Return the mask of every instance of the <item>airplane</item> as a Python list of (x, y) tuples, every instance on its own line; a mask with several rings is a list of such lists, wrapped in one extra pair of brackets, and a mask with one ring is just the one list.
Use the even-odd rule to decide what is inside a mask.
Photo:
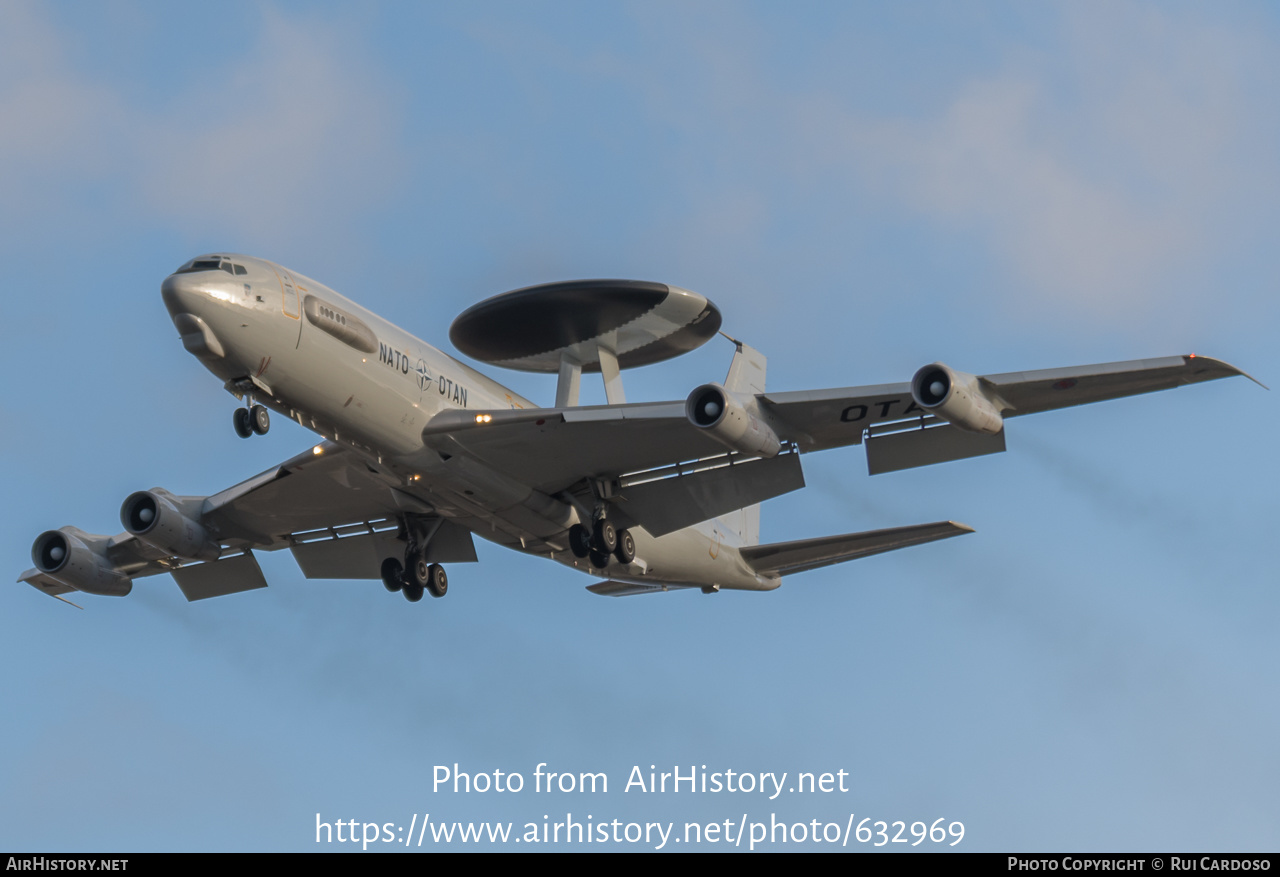
[[(871, 475), (1002, 452), (1007, 418), (1246, 374), (1225, 362), (1194, 355), (976, 377), (937, 362), (920, 367), (909, 382), (811, 391), (767, 392), (765, 356), (721, 331), (721, 311), (705, 297), (680, 287), (646, 281), (582, 280), (543, 284), (495, 296), (468, 309), (451, 325), (450, 340), (464, 354), (491, 365), (558, 375), (554, 407), (541, 407), (311, 279), (262, 258), (218, 253), (193, 258), (162, 282), (161, 295), (184, 346), (244, 404), (233, 411), (233, 430), (244, 439), (268, 433), (272, 411), (316, 432), (323, 440), (289, 460), (212, 496), (176, 495), (158, 487), (128, 495), (119, 513), (126, 532), (106, 537), (67, 526), (38, 535), (21, 581), (65, 602), (65, 593), (127, 596), (136, 578), (169, 572), (189, 602), (267, 587), (254, 552), (289, 548), (306, 578), (372, 579), (413, 602), (448, 592), (445, 564), (477, 561), (473, 535), (592, 574), (596, 595), (622, 596), (682, 589), (769, 591), (791, 574), (974, 532), (970, 526), (948, 521), (774, 543), (760, 543), (759, 504), (803, 486), (802, 453), (862, 444)], [(688, 353), (720, 333), (736, 347), (725, 381), (699, 385), (682, 401), (627, 403), (620, 372)], [(600, 373), (607, 404), (579, 405), (581, 375)]]

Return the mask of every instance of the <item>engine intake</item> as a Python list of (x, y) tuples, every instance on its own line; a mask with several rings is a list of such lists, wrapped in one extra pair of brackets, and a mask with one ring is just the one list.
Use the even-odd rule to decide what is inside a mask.
[[(80, 537), (87, 535), (71, 527), (65, 527), (60, 530), (51, 530), (41, 534), (33, 543), (31, 555), (36, 568), (42, 573), (68, 586), (86, 593), (105, 596), (127, 596), (133, 587), (131, 579), (115, 570), (106, 557)], [(90, 537), (95, 543), (106, 542), (106, 537)]]
[(141, 491), (130, 495), (121, 506), (121, 522), (127, 531), (146, 543), (173, 556), (190, 560), (217, 560), (221, 554), (221, 548), (201, 523), (188, 516), (178, 498), (158, 488), (151, 491)]
[(754, 398), (750, 398), (745, 404), (718, 384), (706, 384), (694, 390), (686, 400), (686, 416), (693, 425), (706, 431), (714, 439), (732, 450), (753, 456), (769, 458), (776, 456), (781, 448), (781, 441), (774, 430), (759, 415)]
[(978, 376), (952, 370), (941, 362), (923, 367), (916, 372), (911, 383), (911, 393), (916, 404), (966, 431), (991, 435), (999, 433), (1003, 428), (1003, 417), (998, 403), (986, 394)]

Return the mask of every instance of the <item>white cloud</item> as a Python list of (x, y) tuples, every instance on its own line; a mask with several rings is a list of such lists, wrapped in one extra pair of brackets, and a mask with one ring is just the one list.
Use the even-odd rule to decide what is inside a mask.
[(1060, 297), (1073, 308), (1083, 305), (1092, 313), (1111, 311), (1128, 295), (1149, 293), (1168, 263), (1193, 244), (1192, 218), (1183, 210), (1169, 212), (1145, 206), (1132, 192), (1082, 170), (1069, 151), (1039, 138), (1034, 116), (1045, 97), (1032, 83), (1006, 80), (971, 84), (956, 98), (942, 118), (921, 124), (891, 122), (857, 125), (851, 133), (852, 153), (887, 171), (887, 185), (914, 208), (949, 223), (981, 229), (990, 246), (1033, 294)]
[(99, 137), (118, 125), (119, 101), (116, 94), (76, 73), (68, 62), (65, 45), (53, 28), (36, 14), (32, 5), (16, 2), (0, 4), (0, 131), (0, 184), (8, 210), (20, 205), (15, 202), (37, 196), (64, 177), (78, 177), (103, 169)]
[(1276, 80), (1275, 56), (1254, 36), (1140, 7), (1106, 6), (1070, 7), (1068, 35), (1061, 54), (1021, 61), (1013, 73), (959, 84), (944, 113), (922, 120), (871, 119), (841, 111), (828, 100), (809, 104), (806, 116), (811, 137), (826, 127), (842, 154), (826, 158), (850, 168), (848, 175), (930, 218), (977, 233), (1008, 270), (1022, 303), (1086, 317), (1123, 315), (1190, 294), (1180, 280), (1251, 232), (1259, 217), (1273, 213), (1277, 115), (1269, 85)]
[[(58, 31), (29, 5), (6, 4), (0, 8), (0, 78), (0, 183), (5, 195), (0, 214), (9, 225), (32, 217), (79, 210), (106, 210), (105, 221), (139, 209), (161, 216), (190, 235), (237, 235), (285, 237), (342, 221), (345, 214), (366, 209), (387, 195), (406, 164), (397, 145), (399, 130), (389, 88), (372, 74), (347, 33), (334, 26), (267, 12), (245, 55), (217, 56), (201, 81), (160, 105), (72, 63), (74, 40)], [(87, 200), (105, 191), (109, 204), (90, 207)]]
[[(1262, 228), (1275, 221), (1280, 122), (1273, 84), (1280, 80), (1280, 50), (1264, 31), (1210, 9), (1109, 2), (1045, 7), (1006, 28), (956, 34), (957, 42), (979, 36), (1000, 55), (980, 62), (940, 43), (936, 68), (926, 60), (935, 30), (896, 36), (922, 69), (896, 65), (892, 47), (884, 49), (883, 69), (839, 52), (842, 41), (870, 44), (860, 30), (876, 13), (841, 15), (831, 35), (806, 37), (820, 63), (779, 57), (780, 43), (761, 36), (739, 7), (717, 8), (716, 22), (664, 14), (654, 35), (654, 16), (638, 15), (652, 43), (683, 63), (656, 73), (647, 55), (592, 55), (581, 68), (623, 81), (658, 122), (679, 134), (668, 163), (684, 184), (687, 248), (751, 257), (771, 223), (872, 221), (885, 212), (921, 218), (988, 253), (1001, 280), (983, 307), (1020, 310), (1028, 319), (1140, 318), (1152, 313), (1192, 320), (1206, 301), (1206, 273), (1238, 251), (1258, 250)], [(738, 202), (752, 204), (751, 221), (712, 227), (701, 219)], [(799, 204), (792, 191), (815, 196)]]
[(253, 54), (221, 74), (204, 89), (186, 96), (168, 117), (145, 119), (145, 151), (154, 170), (145, 176), (146, 195), (154, 207), (181, 217), (193, 209), (259, 234), (295, 223), (310, 224), (315, 213), (370, 203), (386, 195), (404, 166), (394, 144), (397, 132), (385, 89), (351, 62), (350, 52), (336, 30), (268, 14)]

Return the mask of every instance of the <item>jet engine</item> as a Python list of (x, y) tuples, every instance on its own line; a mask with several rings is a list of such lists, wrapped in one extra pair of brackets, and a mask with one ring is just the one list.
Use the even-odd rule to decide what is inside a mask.
[(141, 491), (130, 495), (121, 506), (121, 521), (126, 530), (144, 542), (170, 555), (189, 560), (217, 561), (221, 554), (221, 547), (209, 534), (203, 525), (190, 517), (177, 497), (158, 488), (151, 491)]
[(718, 384), (706, 384), (694, 390), (686, 400), (686, 416), (693, 425), (706, 431), (714, 439), (732, 450), (753, 456), (769, 458), (776, 456), (782, 444), (775, 431), (759, 415), (756, 400), (752, 396), (745, 404)]
[(98, 549), (108, 537), (88, 537), (93, 547), (83, 538), (88, 536), (75, 528), (65, 527), (60, 530), (46, 531), (35, 540), (31, 554), (34, 564), (40, 572), (66, 585), (86, 593), (104, 596), (127, 596), (133, 587), (131, 579), (115, 570), (105, 556)]
[(961, 429), (971, 432), (995, 435), (1003, 429), (1003, 418), (998, 404), (986, 394), (978, 376), (952, 370), (941, 362), (923, 367), (916, 372), (911, 383), (912, 396), (917, 405), (946, 420)]

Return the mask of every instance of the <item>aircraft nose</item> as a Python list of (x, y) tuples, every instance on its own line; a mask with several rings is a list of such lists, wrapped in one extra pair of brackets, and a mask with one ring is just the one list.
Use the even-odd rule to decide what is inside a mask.
[(214, 329), (222, 324), (219, 320), (222, 302), (230, 296), (216, 278), (211, 280), (209, 273), (180, 273), (168, 276), (161, 284), (162, 298), (186, 349), (197, 357), (207, 361), (222, 359), (226, 352)]
[(199, 307), (200, 301), (207, 297), (202, 294), (201, 285), (198, 279), (193, 274), (174, 274), (167, 277), (162, 283), (161, 288), (162, 298), (172, 318), (179, 314), (190, 313)]
[(182, 313), (196, 314), (208, 319), (217, 320), (229, 304), (234, 305), (237, 301), (240, 285), (218, 269), (191, 272), (183, 270), (172, 274), (163, 281), (161, 287), (162, 297), (172, 318)]

